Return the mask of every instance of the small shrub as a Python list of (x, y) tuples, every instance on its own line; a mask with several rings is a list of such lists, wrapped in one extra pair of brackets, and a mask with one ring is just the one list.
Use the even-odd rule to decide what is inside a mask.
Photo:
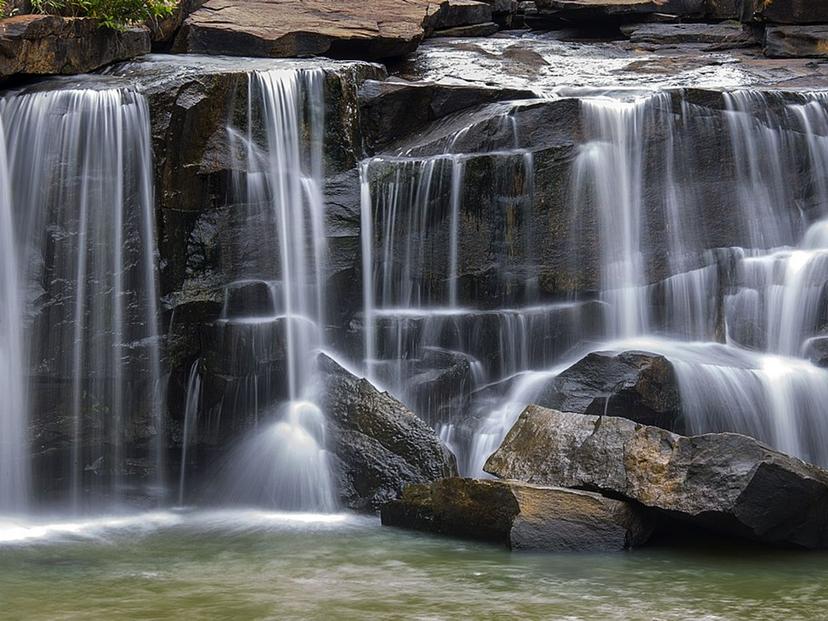
[(40, 13), (78, 17), (90, 17), (98, 20), (101, 26), (118, 30), (122, 30), (132, 24), (141, 23), (166, 17), (173, 13), (177, 4), (176, 0), (32, 0), (33, 10)]

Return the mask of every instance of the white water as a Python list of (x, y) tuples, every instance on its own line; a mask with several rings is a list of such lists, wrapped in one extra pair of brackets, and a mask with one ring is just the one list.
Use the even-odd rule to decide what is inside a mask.
[[(271, 310), (253, 316), (226, 312), (217, 328), (250, 335), (251, 351), (232, 347), (232, 351), (246, 367), (255, 368), (258, 362), (257, 339), (266, 348), (275, 340), (284, 339), (284, 365), (280, 372), (286, 374), (285, 404), (274, 409), (270, 405), (279, 390), (262, 389), (256, 369), (250, 376), (250, 395), (240, 406), (254, 409), (255, 427), (245, 442), (235, 451), (224, 474), (228, 497), (290, 510), (332, 511), (337, 506), (325, 446), (325, 417), (317, 404), (315, 354), (324, 345), (326, 244), (322, 195), (325, 73), (322, 69), (280, 69), (249, 73), (247, 128), (229, 128), (230, 140), (240, 143), (245, 157), (237, 166), (235, 201), (250, 207), (247, 243), (263, 244), (253, 263), (242, 268), (241, 278), (265, 279)], [(255, 126), (260, 121), (264, 137), (258, 138)]]
[[(686, 101), (665, 92), (631, 99), (599, 97), (581, 99), (584, 140), (573, 163), (570, 213), (579, 225), (593, 217), (597, 246), (578, 246), (580, 239), (571, 239), (573, 256), (599, 254), (602, 329), (595, 331), (586, 306), (576, 306), (580, 320), (560, 326), (532, 320), (531, 304), (507, 310), (463, 308), (456, 287), (468, 245), (459, 222), (470, 212), (462, 203), (471, 154), (454, 153), (424, 158), (375, 158), (363, 164), (363, 271), (374, 275), (365, 285), (365, 336), (373, 373), (440, 429), (441, 437), (458, 452), (464, 471), (478, 474), (487, 455), (495, 449), (520, 412), (549, 380), (590, 351), (642, 349), (667, 356), (676, 368), (688, 427), (694, 432), (735, 431), (750, 434), (778, 448), (819, 463), (828, 463), (828, 418), (822, 414), (828, 393), (828, 373), (803, 359), (804, 348), (828, 323), (824, 290), (828, 276), (828, 248), (824, 218), (828, 213), (828, 102), (819, 94), (783, 104), (770, 95), (745, 91), (725, 95), (724, 128), (735, 168), (722, 170), (722, 179), (732, 173), (733, 204), (722, 232), (704, 218), (704, 190), (694, 178), (712, 166), (696, 154), (706, 141), (717, 143), (722, 130)], [(417, 401), (411, 390), (421, 376), (437, 392), (439, 376), (422, 370), (432, 352), (444, 349), (469, 357), (485, 371), (470, 389), (461, 383), (435, 406)], [(708, 237), (727, 239), (735, 230), (746, 246), (714, 252)], [(486, 332), (475, 318), (488, 315), (516, 320)], [(463, 439), (462, 411), (471, 412), (477, 428), (470, 441)], [(664, 264), (656, 267), (650, 258), (656, 237), (663, 246)], [(484, 343), (499, 343), (496, 360), (486, 359)], [(445, 275), (425, 272), (442, 262), (447, 266)], [(497, 265), (501, 277), (510, 273), (507, 261)], [(547, 343), (536, 356), (525, 354), (539, 343)], [(503, 243), (522, 232), (506, 230)], [(497, 152), (487, 156), (506, 160), (510, 155)], [(807, 192), (811, 204), (804, 206), (800, 197)]]
[(0, 405), (0, 513), (17, 513), (26, 511), (29, 492), (29, 461), (28, 417), (24, 376), (25, 358), (23, 347), (23, 323), (20, 285), (18, 281), (19, 269), (13, 219), (13, 205), (10, 191), (10, 180), (6, 155), (4, 126), (0, 116), (0, 394), (2, 398)]
[(28, 311), (37, 315), (26, 331), (35, 376), (43, 369), (49, 377), (60, 378), (54, 387), (34, 391), (30, 406), (40, 415), (49, 415), (49, 407), (68, 410), (71, 456), (61, 469), (70, 473), (72, 506), (80, 510), (85, 491), (90, 487), (103, 490), (117, 502), (126, 457), (123, 437), (128, 424), (145, 424), (153, 428), (155, 444), (149, 449), (153, 456), (156, 485), (163, 484), (165, 435), (162, 408), (155, 259), (153, 176), (147, 101), (140, 95), (115, 89), (97, 90), (68, 89), (0, 98), (0, 117), (6, 125), (10, 193), (21, 252), (19, 292), (28, 291)]

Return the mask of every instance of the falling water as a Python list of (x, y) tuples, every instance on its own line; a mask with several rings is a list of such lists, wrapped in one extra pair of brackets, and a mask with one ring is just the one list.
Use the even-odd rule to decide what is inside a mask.
[[(247, 128), (229, 128), (230, 137), (245, 155), (236, 167), (235, 201), (242, 209), (249, 209), (248, 244), (261, 247), (241, 249), (247, 259), (238, 277), (266, 283), (269, 300), (268, 309), (251, 314), (248, 309), (227, 312), (218, 323), (219, 330), (248, 334), (254, 350), (232, 348), (235, 356), (257, 363), (256, 343), (284, 343), (283, 371), (287, 378), (286, 391), (260, 390), (255, 370), (252, 394), (246, 405), (254, 404), (256, 428), (231, 460), (226, 482), (242, 502), (264, 503), (284, 509), (330, 511), (336, 507), (325, 447), (325, 417), (316, 404), (315, 354), (324, 344), (325, 304), (324, 274), (326, 251), (322, 192), (325, 72), (321, 69), (280, 69), (249, 73)], [(282, 406), (273, 407), (272, 401), (287, 400)], [(257, 135), (257, 124), (261, 124), (262, 136)]]
[[(798, 455), (826, 463), (812, 439), (824, 436), (818, 403), (823, 402), (824, 372), (797, 357), (828, 320), (825, 314), (825, 224), (820, 219), (804, 232), (799, 188), (785, 187), (784, 180), (801, 179), (799, 166), (811, 171), (808, 187), (815, 217), (825, 217), (826, 112), (823, 99), (805, 97), (803, 102), (767, 101), (758, 93), (728, 94), (723, 119), (734, 164), (732, 175), (735, 229), (747, 248), (715, 250), (707, 236), (726, 238), (705, 221), (703, 199), (694, 186), (694, 177), (711, 165), (695, 155), (699, 142), (714, 141), (722, 130), (682, 98), (676, 108), (673, 94), (663, 93), (627, 100), (603, 97), (581, 99), (584, 136), (573, 165), (572, 215), (583, 218), (587, 204), (595, 215), (601, 261), (601, 303), (605, 336), (612, 341), (597, 345), (580, 342), (591, 334), (581, 306), (563, 329), (528, 307), (485, 310), (462, 307), (463, 189), (472, 155), (451, 153), (432, 157), (375, 158), (362, 164), (363, 273), (372, 276), (364, 281), (366, 355), (371, 376), (380, 380), (441, 430), (441, 436), (459, 452), (468, 472), (476, 471), (541, 384), (591, 350), (617, 347), (621, 338), (631, 347), (646, 345), (673, 361), (683, 394), (688, 426), (695, 431), (742, 431)], [(471, 412), (478, 431), (464, 446), (456, 411)], [(650, 259), (657, 236), (667, 260), (657, 269)], [(485, 343), (498, 343), (498, 356), (489, 356)], [(538, 355), (526, 354), (539, 342), (548, 343)], [(747, 345), (776, 355), (763, 355), (744, 350)], [(724, 338), (729, 344), (702, 343)], [(531, 247), (522, 259), (531, 263)]]
[(154, 233), (152, 163), (147, 102), (141, 95), (121, 90), (70, 89), (9, 96), (0, 101), (0, 116), (6, 125), (12, 205), (25, 257), (21, 273), (29, 294), (28, 304), (34, 317), (30, 330), (32, 374), (59, 380), (34, 392), (33, 409), (40, 416), (51, 414), (53, 408), (69, 412), (70, 462), (59, 470), (70, 472), (71, 499), (77, 510), (90, 486), (117, 500), (123, 491), (120, 483), (129, 449), (126, 444), (128, 429), (146, 425), (156, 442), (149, 450), (154, 454), (155, 484), (163, 485), (165, 436), (162, 410)]
[(186, 477), (188, 462), (188, 450), (195, 434), (201, 397), (201, 377), (199, 370), (200, 359), (196, 359), (191, 367), (187, 381), (184, 418), (184, 425), (182, 433), (182, 444), (178, 499), (179, 506), (184, 505)]
[(24, 512), (27, 506), (29, 487), (29, 464), (28, 419), (23, 371), (25, 363), (23, 347), (23, 329), (20, 285), (18, 281), (19, 270), (13, 223), (12, 202), (2, 118), (0, 118), (0, 393), (2, 400), (0, 407), (0, 513)]

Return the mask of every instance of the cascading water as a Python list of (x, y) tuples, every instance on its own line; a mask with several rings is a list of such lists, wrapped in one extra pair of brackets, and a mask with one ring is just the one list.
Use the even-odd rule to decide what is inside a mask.
[[(0, 117), (6, 125), (10, 195), (21, 254), (21, 280), (27, 292), (30, 373), (33, 377), (31, 407), (37, 425), (53, 429), (48, 417), (68, 423), (51, 433), (65, 434), (69, 451), (44, 467), (54, 470), (52, 481), (60, 481), (67, 474), (71, 503), (77, 510), (88, 500), (90, 491), (117, 502), (123, 494), (121, 478), (138, 451), (152, 454), (154, 475), (146, 482), (161, 490), (164, 480), (164, 451), (166, 447), (162, 409), (157, 297), (155, 267), (153, 175), (147, 102), (142, 96), (124, 90), (90, 88), (14, 94), (0, 100)], [(139, 427), (155, 440), (152, 446), (126, 446), (129, 433)]]
[(6, 153), (4, 125), (0, 117), (0, 393), (2, 400), (0, 407), (0, 513), (19, 513), (27, 510), (29, 483), (29, 461), (28, 418), (24, 374), (25, 360), (23, 343), (22, 290), (18, 281), (19, 271), (12, 208), (12, 199), (9, 191), (10, 181)]
[[(247, 128), (229, 128), (230, 139), (242, 157), (235, 167), (234, 202), (249, 225), (244, 229), (250, 237), (239, 242), (234, 267), (238, 278), (227, 295), (239, 299), (238, 291), (250, 286), (266, 289), (265, 306), (252, 312), (246, 303), (237, 309), (229, 302), (216, 326), (238, 363), (251, 371), (242, 391), (247, 396), (232, 406), (253, 410), (254, 431), (232, 456), (227, 470), (226, 499), (264, 504), (290, 510), (332, 511), (336, 506), (325, 444), (325, 418), (317, 403), (315, 368), (316, 353), (324, 344), (325, 304), (324, 266), (326, 253), (322, 191), (325, 71), (321, 69), (281, 69), (249, 73)], [(256, 364), (262, 360), (273, 360), (274, 366), (262, 374)], [(262, 355), (262, 346), (270, 355)]]
[[(572, 302), (539, 303), (536, 292), (536, 273), (529, 259), (531, 253), (530, 212), (534, 199), (532, 154), (519, 148), (483, 154), (452, 153), (435, 156), (380, 156), (361, 163), (362, 266), (364, 307), (362, 322), (367, 375), (389, 389), (435, 427), (457, 455), (463, 471), (476, 471), (474, 454), (480, 441), (472, 436), (473, 425), (458, 419), (470, 413), (476, 422), (512, 390), (511, 383), (524, 384), (522, 373), (548, 365), (589, 333), (599, 308)], [(470, 255), (492, 252), (492, 266), (502, 283), (491, 291), (476, 291), (464, 264)], [(484, 182), (495, 197), (490, 212), (484, 212), (473, 189)], [(476, 246), (463, 238), (464, 232), (476, 228), (485, 229), (490, 250)], [(500, 123), (513, 129), (513, 120), (506, 116)], [(448, 141), (453, 149), (458, 136)]]
[[(576, 303), (566, 327), (532, 319), (531, 308), (552, 308), (536, 303), (518, 309), (464, 310), (463, 255), (471, 251), (461, 219), (469, 215), (460, 198), (480, 181), (469, 175), (470, 163), (495, 154), (448, 154), (428, 157), (376, 158), (362, 163), (363, 272), (374, 276), (364, 283), (366, 350), (371, 372), (441, 430), (441, 437), (459, 453), (461, 469), (476, 474), (522, 410), (549, 380), (589, 351), (641, 349), (666, 356), (675, 368), (690, 431), (741, 431), (809, 460), (828, 464), (828, 419), (821, 414), (828, 384), (828, 372), (801, 358), (827, 325), (825, 289), (828, 274), (823, 218), (828, 205), (828, 105), (822, 95), (784, 95), (741, 92), (726, 94), (719, 124), (680, 93), (666, 92), (630, 98), (586, 97), (579, 100), (584, 140), (573, 158), (569, 212), (578, 227), (594, 226), (600, 270), (598, 321), (585, 319), (583, 303)], [(730, 205), (728, 227), (709, 218), (709, 191), (699, 185), (711, 165), (698, 150), (704, 143), (723, 145), (721, 168), (711, 182), (731, 179), (719, 192)], [(423, 361), (446, 352), (461, 353), (484, 370), (470, 386), (457, 380), (462, 374), (442, 376)], [(517, 323), (494, 339), (479, 318), (487, 314), (516, 317)], [(445, 415), (447, 402), (464, 412), (476, 430), (469, 441), (455, 415)], [(571, 240), (573, 258), (592, 251), (575, 234)], [(485, 343), (499, 343), (499, 365), (486, 356)], [(416, 397), (420, 379), (437, 406)], [(540, 355), (519, 354), (527, 343)], [(539, 172), (531, 169), (519, 176), (530, 180)], [(531, 263), (533, 250), (528, 247), (524, 262)], [(603, 333), (600, 344), (587, 342)], [(498, 269), (508, 273), (507, 260)]]

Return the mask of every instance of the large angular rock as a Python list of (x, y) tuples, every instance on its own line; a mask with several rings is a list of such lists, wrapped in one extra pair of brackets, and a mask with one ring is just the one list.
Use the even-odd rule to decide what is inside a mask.
[(755, 17), (763, 21), (782, 24), (811, 24), (828, 22), (828, 3), (822, 1), (806, 0), (753, 0)]
[(402, 56), (415, 50), (421, 39), (433, 30), (492, 22), (492, 5), (474, 0), (313, 0), (210, 0), (185, 20), (174, 45), (175, 51), (215, 54), (285, 57), (298, 57), (324, 55), (328, 57), (373, 60)]
[(536, 399), (536, 404), (562, 411), (599, 416), (604, 415), (626, 418), (642, 424), (651, 425), (678, 432), (683, 431), (681, 400), (676, 376), (671, 363), (662, 356), (645, 352), (628, 351), (623, 353), (605, 352), (591, 353), (553, 379)]
[(589, 489), (627, 498), (708, 529), (772, 544), (816, 548), (828, 548), (828, 471), (775, 451), (747, 436), (725, 433), (685, 437), (620, 418), (587, 416), (530, 406), (522, 414), (500, 447), (487, 461), (484, 470), (499, 477), (539, 484)]
[(430, 30), (440, 30), (488, 23), (492, 21), (493, 9), (491, 5), (477, 0), (445, 0), (434, 13), (426, 19), (425, 26)]
[(398, 498), (407, 484), (428, 483), (444, 477), (456, 476), (457, 469), (455, 457), (441, 443), (431, 428), (401, 403), (389, 395), (378, 390), (365, 379), (354, 376), (328, 357), (321, 354), (319, 361), (325, 397), (323, 406), (328, 426), (328, 447), (334, 457), (333, 461), (343, 503), (349, 508), (357, 510), (377, 510), (386, 502)]
[(82, 18), (67, 18), (43, 15), (22, 15), (0, 20), (0, 79), (16, 74), (74, 74), (88, 72), (116, 61), (127, 59), (148, 53), (151, 47), (149, 29), (142, 27), (129, 28), (121, 32), (99, 27), (97, 20)]
[(770, 26), (766, 28), (764, 52), (766, 56), (777, 58), (828, 58), (828, 25), (816, 25), (812, 26)]
[(175, 51), (218, 54), (281, 57), (325, 55), (335, 57), (378, 59), (403, 55), (414, 50), (424, 34), (423, 23), (429, 12), (428, 2), (422, 1), (405, 2), (400, 0), (343, 0), (334, 3), (329, 0), (210, 0), (186, 19), (175, 43)]
[(638, 546), (646, 542), (652, 530), (649, 519), (641, 509), (627, 502), (611, 499), (595, 493), (534, 485), (512, 481), (503, 481), (449, 478), (427, 485), (414, 485), (406, 488), (401, 499), (384, 505), (381, 512), (382, 524), (500, 543), (514, 550), (573, 551), (616, 551)]

